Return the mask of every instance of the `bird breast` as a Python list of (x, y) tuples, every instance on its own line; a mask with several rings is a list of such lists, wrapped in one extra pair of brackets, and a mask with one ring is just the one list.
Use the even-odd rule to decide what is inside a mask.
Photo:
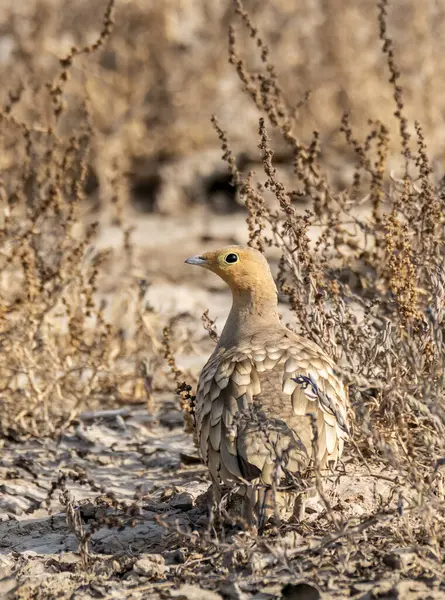
[(274, 477), (283, 480), (289, 475), (301, 473), (317, 463), (322, 469), (329, 463), (335, 464), (342, 452), (344, 440), (348, 434), (346, 418), (347, 395), (330, 359), (318, 346), (284, 329), (271, 335), (255, 335), (229, 348), (217, 348), (201, 373), (196, 397), (196, 424), (201, 455), (215, 481), (226, 483), (255, 482), (271, 485)]

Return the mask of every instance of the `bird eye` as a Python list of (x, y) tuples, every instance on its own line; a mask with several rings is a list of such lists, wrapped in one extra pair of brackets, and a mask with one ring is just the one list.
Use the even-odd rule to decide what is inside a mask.
[(237, 262), (239, 260), (239, 256), (237, 254), (233, 253), (229, 253), (225, 258), (225, 262), (229, 264), (233, 264)]

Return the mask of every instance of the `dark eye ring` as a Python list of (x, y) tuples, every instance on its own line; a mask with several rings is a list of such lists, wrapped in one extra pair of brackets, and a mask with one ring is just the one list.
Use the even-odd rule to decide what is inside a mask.
[(239, 259), (238, 255), (234, 253), (230, 253), (224, 258), (225, 262), (229, 264), (233, 264), (237, 262)]

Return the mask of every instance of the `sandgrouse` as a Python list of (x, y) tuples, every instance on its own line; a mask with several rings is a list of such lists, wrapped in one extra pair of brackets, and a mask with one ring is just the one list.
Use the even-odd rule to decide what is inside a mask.
[(244, 514), (252, 524), (263, 525), (271, 515), (280, 516), (290, 497), (296, 498), (295, 513), (300, 519), (304, 513), (304, 494), (293, 489), (290, 481), (309, 472), (316, 465), (322, 469), (335, 464), (342, 453), (344, 441), (348, 436), (347, 419), (347, 394), (335, 371), (334, 363), (319, 346), (287, 329), (280, 321), (277, 310), (277, 289), (266, 260), (259, 251), (243, 246), (230, 246), (223, 249), (188, 258), (185, 263), (201, 266), (219, 275), (230, 287), (233, 299), (232, 308), (216, 348), (201, 372), (198, 385), (195, 410), (196, 430), (201, 457), (209, 469), (217, 499), (222, 485), (227, 485), (243, 496)]

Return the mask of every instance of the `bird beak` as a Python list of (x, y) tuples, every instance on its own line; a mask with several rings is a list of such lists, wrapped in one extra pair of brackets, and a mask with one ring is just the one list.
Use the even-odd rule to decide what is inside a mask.
[(207, 260), (205, 259), (201, 256), (193, 256), (191, 257), (186, 259), (185, 262), (185, 263), (193, 265), (203, 265), (207, 264)]

